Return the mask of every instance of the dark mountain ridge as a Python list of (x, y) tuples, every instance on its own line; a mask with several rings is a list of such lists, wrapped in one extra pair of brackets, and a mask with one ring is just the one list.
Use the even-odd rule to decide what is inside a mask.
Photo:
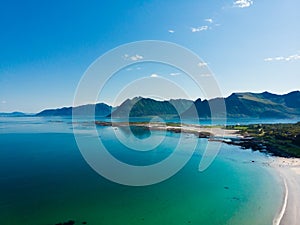
[(278, 119), (291, 118), (296, 118), (300, 117), (300, 91), (294, 91), (287, 94), (281, 95), (273, 94), (268, 92), (258, 93), (245, 92), (243, 93), (234, 93), (225, 98), (216, 98), (208, 100), (204, 100), (198, 99), (193, 102), (188, 100), (180, 99), (160, 101), (140, 97), (132, 99), (128, 99), (124, 102), (113, 112), (111, 116), (116, 117), (125, 117), (129, 115), (131, 117), (154, 116), (174, 116), (195, 117), (194, 110), (196, 110), (200, 118), (211, 118), (211, 108), (214, 108), (216, 113), (213, 116), (235, 118), (274, 118)]
[[(67, 107), (56, 109), (46, 109), (34, 115), (37, 116), (72, 116), (72, 109), (78, 115), (87, 115), (95, 111), (95, 116), (110, 117), (149, 117), (153, 116), (172, 117), (179, 117), (192, 118), (198, 115), (201, 118), (211, 118), (211, 108), (218, 109), (218, 106), (222, 106), (216, 116), (222, 117), (227, 116), (229, 118), (272, 118), (276, 119), (293, 118), (300, 118), (300, 91), (294, 91), (287, 94), (280, 95), (267, 92), (257, 93), (246, 92), (238, 93), (234, 93), (225, 98), (216, 98), (208, 100), (201, 100), (200, 98), (194, 101), (183, 99), (175, 99), (159, 101), (149, 98), (137, 97), (125, 100), (120, 106), (113, 108), (113, 107), (103, 103), (92, 104), (75, 107)], [(0, 116), (21, 116), (25, 114), (17, 112), (12, 114), (8, 113), (0, 113)], [(222, 110), (222, 108), (226, 108), (226, 115)]]
[(110, 115), (108, 116), (115, 117), (136, 117), (159, 116), (163, 116), (161, 117), (170, 116), (174, 116), (174, 117), (178, 116), (182, 113), (188, 109), (193, 105), (193, 101), (184, 99), (175, 99), (160, 101), (149, 98), (137, 97), (132, 99), (128, 99), (125, 101)]

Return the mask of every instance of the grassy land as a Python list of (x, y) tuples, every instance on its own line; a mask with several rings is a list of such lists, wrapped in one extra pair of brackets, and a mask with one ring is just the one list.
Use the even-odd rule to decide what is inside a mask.
[(225, 127), (228, 129), (234, 129), (239, 130), (242, 135), (247, 136), (253, 137), (255, 141), (260, 143), (266, 146), (267, 151), (276, 154), (274, 155), (287, 156), (300, 157), (300, 122), (294, 124), (261, 124), (230, 126)]

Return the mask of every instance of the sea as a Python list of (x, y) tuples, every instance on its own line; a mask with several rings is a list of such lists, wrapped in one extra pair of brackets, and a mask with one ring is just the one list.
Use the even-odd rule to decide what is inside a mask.
[[(268, 164), (272, 157), (256, 151), (242, 149), (237, 146), (222, 144), (216, 157), (210, 165), (203, 171), (199, 171), (199, 164), (209, 145), (208, 139), (201, 139), (191, 134), (185, 134), (157, 131), (149, 132), (142, 129), (131, 132), (125, 129), (109, 127), (96, 127), (97, 135), (92, 131), (95, 127), (92, 119), (82, 118), (81, 122), (75, 124), (70, 117), (0, 117), (0, 225), (45, 225), (68, 224), (109, 225), (182, 225), (186, 224), (207, 225), (220, 225), (224, 224), (239, 225), (270, 225), (280, 210), (283, 198), (283, 191), (280, 179)], [(156, 183), (145, 185), (130, 185), (113, 181), (95, 170), (86, 159), (79, 148), (74, 133), (74, 129), (80, 138), (88, 142), (92, 139), (100, 139), (111, 155), (121, 162), (138, 167), (156, 164), (163, 161), (173, 154), (179, 159), (191, 153), (189, 160), (173, 175)], [(227, 124), (247, 124), (251, 123), (292, 122), (297, 121), (233, 120)], [(145, 147), (145, 143), (152, 143), (152, 140), (162, 140), (159, 144), (144, 152), (130, 149), (133, 145), (136, 149)], [(209, 121), (200, 121), (200, 124), (209, 125)], [(120, 141), (120, 135), (125, 137), (126, 142)], [(116, 169), (112, 165), (110, 170)], [(150, 178), (152, 174), (145, 174)], [(115, 134), (118, 129), (119, 136)], [(192, 123), (196, 121), (186, 121)]]

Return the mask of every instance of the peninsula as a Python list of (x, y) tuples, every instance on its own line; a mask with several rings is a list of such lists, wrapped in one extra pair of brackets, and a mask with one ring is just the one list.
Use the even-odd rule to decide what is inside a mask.
[(228, 144), (241, 146), (242, 148), (262, 151), (273, 155), (290, 158), (291, 157), (300, 157), (300, 122), (293, 124), (255, 124), (239, 126), (235, 125), (223, 126), (205, 126), (192, 124), (170, 123), (162, 123), (156, 122), (152, 123), (146, 122), (118, 122), (96, 121), (95, 124), (99, 126), (126, 127), (142, 127), (149, 130), (163, 130), (178, 133), (189, 133), (194, 134), (200, 138), (209, 138), (209, 141), (219, 141)]

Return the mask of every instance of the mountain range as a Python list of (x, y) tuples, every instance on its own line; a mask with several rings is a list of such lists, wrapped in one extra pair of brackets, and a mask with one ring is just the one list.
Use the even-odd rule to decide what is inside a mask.
[[(287, 94), (279, 95), (267, 92), (259, 93), (243, 92), (245, 93), (234, 93), (225, 98), (216, 98), (208, 100), (201, 100), (200, 98), (194, 101), (185, 99), (176, 99), (160, 101), (149, 98), (137, 97), (125, 100), (122, 104), (114, 108), (113, 107), (103, 103), (84, 105), (73, 108), (74, 107), (67, 107), (56, 109), (46, 109), (36, 114), (35, 116), (71, 116), (74, 109), (77, 115), (84, 115), (95, 109), (95, 115), (101, 117), (117, 117), (121, 118), (126, 116), (133, 117), (147, 117), (151, 116), (174, 117), (182, 116), (187, 117), (194, 117), (198, 114), (200, 118), (211, 118), (211, 112), (210, 108), (225, 104), (227, 117), (232, 118), (274, 118), (278, 119), (285, 118), (300, 118), (300, 91), (294, 91)], [(224, 116), (224, 112), (219, 112), (219, 116)], [(8, 116), (8, 114), (6, 113), (2, 115)], [(18, 115), (22, 115), (20, 112)]]
[[(217, 112), (214, 116), (224, 117), (225, 113), (227, 117), (232, 118), (300, 118), (300, 91), (295, 91), (282, 95), (273, 94), (268, 92), (258, 93), (244, 92), (246, 93), (234, 93), (226, 98), (216, 98), (208, 100), (201, 100), (200, 98), (194, 101), (182, 99), (163, 101), (157, 101), (152, 99), (139, 97), (129, 100), (129, 99), (124, 102), (111, 113), (112, 117), (124, 117), (127, 111), (131, 108), (129, 115), (130, 117), (151, 116), (174, 116), (195, 117), (195, 108), (200, 118), (211, 118), (211, 108), (215, 108)], [(224, 108), (220, 107), (218, 113), (218, 107), (225, 104)], [(224, 110), (226, 107), (226, 113)], [(193, 105), (196, 107), (191, 107)]]
[(89, 112), (93, 112), (95, 109), (95, 115), (100, 117), (104, 117), (108, 115), (112, 112), (112, 107), (104, 103), (97, 103), (96, 105), (90, 104), (80, 106), (76, 107), (67, 107), (55, 109), (47, 109), (40, 112), (35, 115), (38, 116), (71, 116), (74, 109), (74, 113), (77, 115), (85, 115), (89, 113)]
[[(211, 117), (209, 105), (219, 105), (224, 100), (226, 107), (226, 111), (227, 117), (232, 118), (286, 118), (291, 118), (300, 117), (300, 91), (295, 91), (287, 94), (281, 95), (273, 94), (268, 92), (258, 93), (253, 93), (249, 92), (243, 93), (232, 93), (229, 97), (225, 98), (217, 98), (209, 100), (205, 100), (197, 99), (194, 103), (200, 117)], [(189, 116), (189, 111), (186, 111), (184, 115)]]
[(11, 116), (17, 117), (21, 117), (26, 115), (28, 115), (22, 112), (12, 112), (10, 113), (0, 113), (0, 116), (3, 117), (13, 117)]

